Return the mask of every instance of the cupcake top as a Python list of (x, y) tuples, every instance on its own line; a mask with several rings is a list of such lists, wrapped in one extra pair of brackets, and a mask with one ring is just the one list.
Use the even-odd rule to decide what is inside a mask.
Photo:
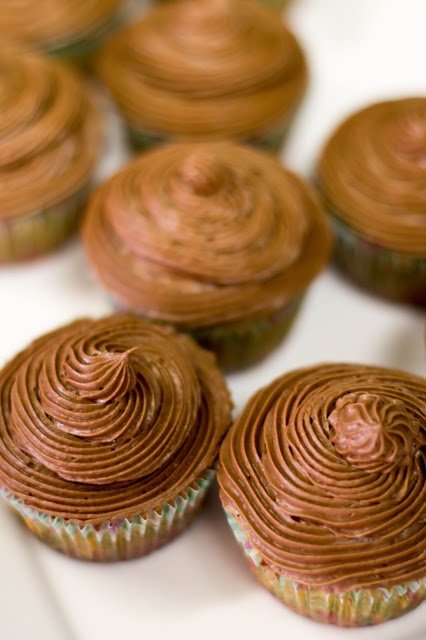
[(241, 523), (252, 544), (267, 564), (302, 584), (330, 588), (367, 588), (393, 585), (424, 578), (426, 567), (426, 380), (394, 370), (352, 364), (324, 364), (294, 371), (279, 378), (261, 390), (251, 399), (231, 430), (223, 445), (218, 475), (223, 504)]
[(78, 77), (66, 65), (25, 51), (3, 47), (0, 51), (0, 219), (38, 211), (55, 204), (71, 195), (87, 184), (97, 159), (100, 141), (99, 118)]
[(303, 54), (295, 38), (268, 8), (247, 0), (184, 0), (180, 2), (167, 4), (151, 12), (141, 21), (131, 25), (112, 38), (106, 45), (98, 60), (98, 72), (131, 124), (164, 133), (187, 137), (243, 136), (280, 123), (292, 113), (300, 99), (306, 83), (306, 67)]
[(371, 241), (385, 248), (426, 258), (426, 98), (410, 98), (375, 104), (355, 113), (340, 126), (327, 143), (321, 157), (318, 169), (318, 179), (328, 207), (335, 215)]
[(43, 336), (14, 358), (0, 373), (0, 487), (39, 512), (81, 523), (99, 524), (106, 521), (142, 514), (161, 507), (193, 483), (207, 468), (215, 463), (219, 445), (230, 420), (230, 398), (224, 381), (211, 354), (198, 347), (190, 338), (153, 325), (129, 315), (119, 314), (99, 320), (82, 319)]
[(99, 188), (89, 203), (83, 230), (83, 236), (89, 259), (103, 285), (123, 307), (128, 307), (152, 318), (171, 322), (187, 327), (200, 327), (247, 317), (258, 312), (278, 308), (303, 291), (327, 260), (331, 248), (327, 221), (311, 188), (267, 154), (229, 142), (210, 143), (178, 143), (161, 147), (141, 156)]
[(82, 40), (88, 35), (101, 28), (113, 15), (119, 7), (121, 0), (1, 0), (0, 23), (0, 33), (23, 41), (30, 45), (49, 51), (70, 42)]

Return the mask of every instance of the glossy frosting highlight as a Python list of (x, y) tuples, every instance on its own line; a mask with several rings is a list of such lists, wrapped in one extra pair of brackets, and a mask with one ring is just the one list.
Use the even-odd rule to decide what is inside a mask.
[(119, 304), (153, 318), (172, 322), (187, 327), (199, 327), (246, 317), (261, 311), (279, 308), (304, 290), (326, 263), (330, 249), (330, 237), (326, 219), (310, 187), (268, 155), (230, 142), (170, 144), (141, 156), (99, 188), (89, 204), (82, 233), (89, 259), (101, 282)]
[(327, 143), (321, 157), (318, 169), (318, 180), (327, 205), (330, 211), (368, 239), (385, 248), (426, 258), (426, 98), (418, 97), (378, 103), (359, 111), (343, 122)]
[(228, 391), (212, 355), (198, 347), (189, 337), (176, 334), (170, 329), (157, 327), (130, 315), (117, 314), (100, 320), (80, 320), (39, 338), (9, 363), (0, 374), (0, 486), (25, 504), (45, 514), (94, 525), (158, 509), (181, 493), (215, 462), (221, 440), (229, 424), (231, 404)]
[(261, 132), (266, 128), (282, 124), (292, 115), (302, 96), (306, 82), (306, 66), (303, 53), (296, 39), (268, 8), (246, 0), (184, 0), (183, 2), (169, 3), (150, 12), (143, 20), (131, 25), (109, 40), (98, 59), (98, 72), (116, 100), (123, 113), (133, 126), (182, 137), (200, 138), (231, 136), (240, 137)]
[(218, 476), (223, 506), (237, 519), (251, 543), (268, 566), (300, 584), (335, 589), (385, 587), (424, 578), (426, 570), (426, 380), (394, 370), (350, 364), (325, 364), (289, 372), (261, 390), (251, 399), (226, 438), (222, 450)]
[(100, 143), (100, 118), (87, 95), (81, 82), (71, 69), (57, 62), (17, 48), (3, 47), (0, 52), (0, 219), (24, 214), (37, 212), (61, 202), (88, 184), (98, 156)]

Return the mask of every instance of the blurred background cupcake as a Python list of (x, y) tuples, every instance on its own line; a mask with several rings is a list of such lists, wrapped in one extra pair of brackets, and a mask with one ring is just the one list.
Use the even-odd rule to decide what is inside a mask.
[(101, 142), (100, 117), (88, 96), (82, 83), (71, 69), (59, 62), (17, 48), (1, 47), (0, 52), (0, 263), (30, 258), (49, 251), (67, 239), (77, 226), (82, 205), (85, 201), (98, 156)]
[(345, 626), (360, 626), (380, 623), (405, 613), (426, 599), (426, 380), (394, 370), (358, 365), (325, 364), (295, 371), (282, 376), (254, 395), (233, 426), (222, 447), (218, 475), (222, 502), (230, 524), (251, 568), (265, 587), (296, 612), (319, 621)]
[(336, 237), (336, 260), (341, 269), (358, 283), (375, 293), (403, 302), (426, 305), (426, 97), (395, 100), (374, 104), (354, 114), (339, 126), (325, 146), (319, 163), (317, 177), (324, 201), (332, 216)]
[(39, 538), (59, 551), (83, 559), (109, 561), (144, 555), (168, 541), (187, 525), (199, 507), (214, 476), (214, 468), (220, 443), (230, 422), (231, 403), (228, 391), (212, 355), (203, 350), (187, 336), (175, 334), (170, 328), (159, 327), (129, 315), (115, 315), (98, 320), (82, 319), (42, 336), (14, 358), (0, 373), (0, 493), (7, 503)]
[(0, 17), (0, 35), (19, 40), (42, 52), (69, 60), (76, 61), (83, 61), (94, 52), (102, 40), (118, 23), (118, 12), (122, 0), (1, 0)]
[(297, 311), (305, 290), (327, 262), (330, 250), (330, 236), (326, 218), (315, 195), (304, 181), (282, 167), (274, 157), (251, 148), (225, 141), (206, 143), (179, 143), (163, 146), (139, 157), (99, 188), (91, 200), (84, 220), (83, 237), (88, 257), (97, 277), (118, 307), (131, 310), (156, 321), (169, 322), (192, 335), (204, 346), (215, 351), (222, 366), (229, 369), (246, 366), (262, 358), (281, 341)]
[(128, 126), (130, 138), (137, 147), (145, 148), (157, 143), (169, 140), (231, 138), (249, 142), (273, 150), (279, 150), (285, 133), (303, 95), (307, 79), (305, 57), (297, 41), (274, 13), (254, 1), (246, 0), (183, 0), (166, 4), (149, 12), (145, 18), (129, 26), (111, 38), (102, 49), (96, 64), (99, 76), (111, 93)]

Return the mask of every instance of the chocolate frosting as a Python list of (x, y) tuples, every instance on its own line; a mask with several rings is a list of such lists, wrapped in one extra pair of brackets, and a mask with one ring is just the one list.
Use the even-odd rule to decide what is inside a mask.
[(100, 140), (99, 116), (85, 92), (81, 82), (71, 69), (59, 63), (17, 48), (1, 47), (0, 55), (0, 219), (38, 211), (66, 199), (88, 183), (98, 155)]
[(141, 126), (158, 132), (188, 137), (244, 136), (257, 133), (286, 121), (298, 105), (306, 84), (306, 67), (303, 53), (296, 39), (268, 8), (247, 0), (184, 0), (154, 9), (142, 20), (124, 29), (107, 43), (98, 60), (98, 72), (118, 103), (126, 118), (135, 126)]
[(422, 578), (426, 575), (426, 380), (391, 369), (349, 364), (323, 364), (287, 373), (261, 390), (251, 399), (226, 438), (222, 448), (218, 475), (223, 506), (239, 519), (252, 544), (266, 564), (301, 584), (318, 586), (330, 589), (384, 587)]
[(121, 0), (1, 0), (0, 23), (0, 32), (8, 37), (16, 38), (36, 47), (47, 49), (81, 39), (102, 27), (116, 13)]
[(385, 248), (426, 258), (426, 98), (419, 97), (385, 102), (372, 105), (354, 114), (338, 128), (326, 145), (321, 157), (318, 169), (318, 178), (326, 203), (333, 213), (370, 240)]
[(255, 313), (278, 308), (302, 292), (325, 264), (330, 250), (330, 238), (326, 219), (310, 187), (267, 154), (229, 142), (179, 143), (162, 147), (141, 156), (99, 188), (90, 202), (83, 229), (83, 236), (88, 256), (101, 282), (121, 305), (153, 318), (172, 322), (187, 327), (199, 327), (243, 318)]
[(0, 486), (40, 512), (82, 523), (100, 524), (105, 521), (142, 514), (161, 507), (185, 490), (208, 468), (214, 465), (221, 440), (230, 421), (231, 402), (227, 388), (211, 354), (201, 349), (188, 337), (125, 314), (118, 314), (99, 320), (82, 319), (41, 337), (7, 364), (0, 375)]

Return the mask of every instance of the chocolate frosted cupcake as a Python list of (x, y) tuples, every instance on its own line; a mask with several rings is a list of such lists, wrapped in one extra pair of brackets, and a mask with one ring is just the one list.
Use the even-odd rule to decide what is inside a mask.
[(131, 138), (136, 145), (144, 148), (166, 140), (232, 138), (255, 143), (269, 149), (279, 150), (286, 129), (301, 99), (306, 83), (306, 68), (304, 56), (298, 43), (272, 11), (250, 0), (185, 0), (162, 6), (149, 13), (145, 19), (128, 27), (110, 39), (99, 56), (97, 67), (100, 77), (109, 89), (129, 127)]
[(50, 54), (71, 60), (80, 60), (85, 58), (97, 48), (102, 40), (111, 30), (117, 21), (117, 12), (122, 0), (18, 0), (1, 0), (0, 21), (0, 33), (4, 36), (22, 41), (44, 53)]
[(100, 147), (99, 115), (85, 93), (83, 85), (70, 69), (58, 62), (40, 57), (26, 51), (2, 48), (0, 52), (0, 262), (26, 259), (46, 252), (63, 242), (76, 228), (80, 209), (86, 198)]
[(98, 278), (118, 307), (128, 309), (156, 321), (172, 323), (180, 329), (189, 332), (204, 346), (215, 351), (222, 366), (230, 369), (245, 366), (261, 358), (280, 342), (297, 310), (302, 296), (311, 281), (325, 265), (330, 251), (330, 238), (326, 219), (313, 192), (302, 180), (281, 166), (272, 156), (229, 142), (168, 144), (141, 156), (100, 187), (91, 199), (83, 226), (83, 237), (89, 260)]
[(68, 555), (91, 560), (117, 560), (145, 554), (166, 542), (183, 529), (199, 507), (214, 475), (214, 467), (220, 442), (229, 424), (231, 404), (228, 391), (212, 355), (204, 351), (189, 338), (128, 315), (119, 314), (99, 320), (82, 319), (39, 338), (11, 361), (0, 374), (0, 488), (5, 500), (39, 538)]
[(426, 305), (426, 98), (410, 98), (375, 104), (353, 115), (340, 126), (325, 146), (318, 168), (318, 180), (325, 202), (333, 216), (336, 236), (336, 258), (340, 267), (358, 283), (376, 293), (401, 301)]
[(400, 615), (419, 604), (426, 596), (426, 380), (394, 370), (359, 365), (326, 364), (289, 372), (261, 390), (251, 399), (231, 430), (222, 447), (218, 476), (222, 502), (232, 529), (252, 569), (262, 583), (289, 607), (318, 621), (347, 626), (376, 624)]

